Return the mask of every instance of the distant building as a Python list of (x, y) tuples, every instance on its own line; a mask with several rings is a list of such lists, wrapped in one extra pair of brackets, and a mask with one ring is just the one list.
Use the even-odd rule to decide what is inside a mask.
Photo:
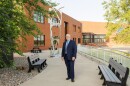
[(82, 25), (82, 30), (83, 28), (82, 32), (83, 30), (82, 35), (82, 40), (83, 44), (88, 44), (92, 43), (97, 44), (102, 44), (106, 43), (106, 41), (105, 37), (107, 32), (106, 27), (107, 23), (103, 22), (93, 22), (85, 21), (81, 21)]

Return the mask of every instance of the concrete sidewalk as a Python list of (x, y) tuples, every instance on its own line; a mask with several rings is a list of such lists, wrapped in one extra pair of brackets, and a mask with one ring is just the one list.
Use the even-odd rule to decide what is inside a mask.
[(47, 58), (48, 67), (45, 69), (40, 73), (36, 76), (22, 84), (20, 85), (23, 86), (102, 86), (103, 80), (100, 80), (100, 76), (98, 74), (99, 70), (98, 69), (98, 63), (94, 61), (92, 61), (78, 54), (75, 64), (75, 81), (73, 84), (69, 79), (69, 81), (64, 79), (67, 77), (66, 71), (66, 67), (64, 61), (61, 61), (61, 58), (50, 58), (49, 55), (49, 51), (43, 51), (43, 53), (39, 55), (42, 58)]

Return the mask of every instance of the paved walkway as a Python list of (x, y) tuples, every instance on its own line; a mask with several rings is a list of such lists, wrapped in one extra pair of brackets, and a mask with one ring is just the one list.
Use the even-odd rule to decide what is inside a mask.
[(70, 80), (68, 81), (64, 79), (67, 77), (66, 72), (66, 68), (63, 60), (62, 62), (60, 58), (49, 58), (49, 51), (43, 51), (42, 55), (41, 53), (40, 56), (42, 58), (47, 58), (48, 67), (45, 69), (40, 73), (31, 79), (20, 85), (23, 86), (102, 86), (103, 80), (100, 80), (100, 76), (98, 74), (99, 70), (98, 69), (98, 63), (90, 60), (78, 54), (75, 65), (75, 81), (73, 84)]

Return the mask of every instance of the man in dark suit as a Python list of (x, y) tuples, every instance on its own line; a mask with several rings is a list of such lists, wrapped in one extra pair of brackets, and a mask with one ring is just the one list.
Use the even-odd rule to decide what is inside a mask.
[(77, 50), (77, 46), (75, 42), (75, 41), (69, 39), (71, 39), (70, 34), (67, 34), (66, 36), (66, 40), (63, 44), (62, 51), (62, 60), (64, 60), (67, 68), (67, 73), (68, 77), (65, 79), (67, 80), (71, 79), (72, 82), (74, 82), (74, 76), (75, 78), (74, 69), (74, 63), (76, 58)]

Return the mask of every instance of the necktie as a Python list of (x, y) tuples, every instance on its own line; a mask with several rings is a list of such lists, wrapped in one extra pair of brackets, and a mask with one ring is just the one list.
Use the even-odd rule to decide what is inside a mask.
[(66, 42), (65, 52), (67, 55), (67, 49), (69, 41)]

